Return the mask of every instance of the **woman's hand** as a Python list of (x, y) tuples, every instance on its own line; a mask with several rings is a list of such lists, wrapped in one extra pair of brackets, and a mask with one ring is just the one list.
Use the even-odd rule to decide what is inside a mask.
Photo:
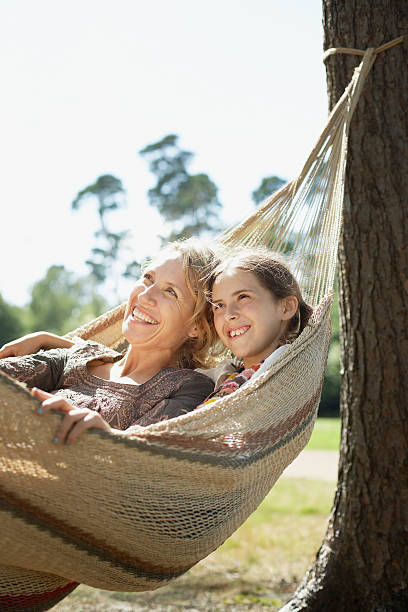
[(68, 348), (72, 347), (74, 343), (57, 335), (46, 332), (36, 332), (34, 333), (28, 334), (18, 339), (5, 344), (4, 346), (0, 348), (0, 358), (13, 357), (17, 357), (35, 353), (41, 349), (60, 348)]
[(95, 411), (85, 408), (76, 408), (67, 400), (34, 387), (31, 391), (33, 395), (42, 401), (42, 405), (36, 411), (37, 414), (42, 415), (52, 409), (65, 413), (55, 433), (53, 443), (71, 445), (85, 431), (90, 428), (95, 428), (104, 430), (112, 433), (113, 431), (107, 422)]

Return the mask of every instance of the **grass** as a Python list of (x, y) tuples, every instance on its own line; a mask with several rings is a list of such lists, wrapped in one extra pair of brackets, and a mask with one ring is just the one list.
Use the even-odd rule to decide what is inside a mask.
[(339, 418), (318, 418), (315, 425), (311, 438), (306, 448), (309, 450), (339, 450), (341, 422)]
[(191, 612), (261, 610), (276, 611), (287, 601), (305, 571), (312, 561), (324, 535), (336, 484), (319, 481), (283, 478), (278, 482), (259, 507), (247, 520), (221, 547), (183, 576), (157, 591), (142, 593), (115, 593), (95, 589), (82, 585), (67, 598), (55, 607), (56, 612), (105, 612), (131, 611), (176, 612), (184, 610)]

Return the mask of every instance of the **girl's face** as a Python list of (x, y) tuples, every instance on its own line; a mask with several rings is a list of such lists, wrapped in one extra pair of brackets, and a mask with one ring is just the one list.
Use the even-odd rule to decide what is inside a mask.
[(231, 351), (236, 356), (243, 359), (245, 368), (257, 364), (263, 360), (275, 350), (280, 344), (281, 338), (289, 321), (296, 312), (298, 304), (296, 297), (292, 296), (280, 300), (276, 299), (270, 291), (261, 285), (256, 276), (251, 272), (232, 268), (225, 271), (215, 279), (212, 291), (212, 301), (215, 328), (221, 340)]
[(180, 348), (188, 338), (197, 336), (197, 327), (188, 322), (194, 311), (195, 301), (186, 284), (182, 262), (178, 254), (153, 262), (149, 268), (144, 271), (129, 297), (123, 321), (123, 333), (125, 337), (132, 346), (141, 347), (145, 350), (159, 350), (162, 355), (168, 353), (171, 359), (176, 356)]

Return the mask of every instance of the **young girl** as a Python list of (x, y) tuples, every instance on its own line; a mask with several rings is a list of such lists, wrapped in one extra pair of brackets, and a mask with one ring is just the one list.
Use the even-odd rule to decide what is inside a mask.
[(282, 256), (265, 248), (241, 247), (228, 252), (214, 271), (211, 292), (211, 301), (215, 328), (220, 339), (233, 355), (242, 361), (242, 365), (236, 367), (230, 360), (221, 366), (215, 390), (206, 400), (205, 404), (231, 393), (254, 376), (259, 376), (295, 340), (305, 327), (312, 313), (312, 308), (304, 302), (298, 285)]

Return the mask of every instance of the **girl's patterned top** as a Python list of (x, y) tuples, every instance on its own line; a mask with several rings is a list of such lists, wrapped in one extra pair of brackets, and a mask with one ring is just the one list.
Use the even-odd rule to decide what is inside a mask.
[(12, 357), (0, 360), (0, 370), (30, 387), (34, 386), (63, 397), (71, 402), (77, 407), (83, 407), (97, 411), (113, 428), (125, 430), (134, 425), (147, 425), (179, 416), (192, 410), (205, 399), (213, 389), (213, 382), (204, 374), (187, 369), (179, 369), (172, 367), (164, 368), (146, 382), (140, 385), (115, 382), (99, 378), (89, 373), (87, 363), (97, 359), (104, 362), (116, 362), (124, 356), (115, 351), (92, 341), (81, 341), (69, 349), (53, 349), (22, 357)]
[(263, 362), (252, 366), (246, 369), (242, 366), (238, 368), (237, 372), (232, 374), (222, 382), (214, 392), (210, 394), (202, 404), (196, 407), (198, 408), (216, 401), (216, 400), (232, 393), (249, 380), (260, 367)]

